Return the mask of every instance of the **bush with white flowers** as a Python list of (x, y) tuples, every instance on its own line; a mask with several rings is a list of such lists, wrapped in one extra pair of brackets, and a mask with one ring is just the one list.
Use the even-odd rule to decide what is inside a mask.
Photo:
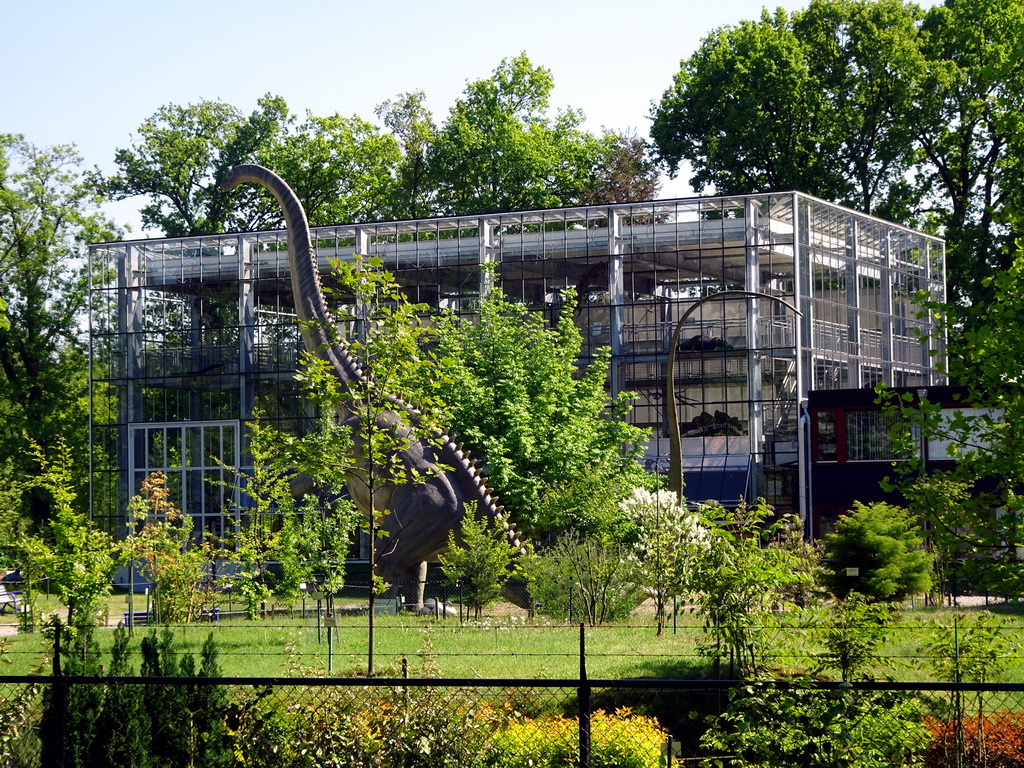
[(674, 598), (682, 597), (687, 593), (691, 575), (702, 551), (707, 545), (709, 538), (708, 530), (697, 515), (686, 508), (673, 493), (666, 491), (653, 492), (638, 488), (619, 504), (622, 512), (636, 524), (637, 539), (631, 559), (636, 583), (647, 591), (655, 603), (658, 635), (664, 634), (667, 613), (666, 606)]

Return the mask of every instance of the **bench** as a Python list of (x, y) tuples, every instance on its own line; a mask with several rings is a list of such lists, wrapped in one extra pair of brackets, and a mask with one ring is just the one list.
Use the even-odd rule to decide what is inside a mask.
[(19, 597), (23, 594), (19, 591), (9, 591), (0, 586), (0, 614), (17, 614), (19, 603)]
[[(126, 612), (123, 613), (125, 626), (147, 626), (154, 618), (152, 612), (142, 611)], [(215, 608), (201, 609), (198, 619), (219, 622), (220, 608)]]
[(128, 612), (124, 612), (124, 626), (147, 626), (150, 622), (152, 618), (152, 614), (147, 611), (141, 611)]

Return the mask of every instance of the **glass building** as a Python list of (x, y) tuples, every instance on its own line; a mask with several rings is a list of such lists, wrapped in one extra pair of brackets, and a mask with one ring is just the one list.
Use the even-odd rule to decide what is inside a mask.
[[(561, 312), (567, 287), (580, 297), (574, 316), (584, 340), (582, 365), (602, 346), (612, 350), (609, 390), (635, 392), (632, 421), (650, 431), (646, 463), (653, 471), (667, 464), (666, 397), (677, 398), (687, 495), (691, 500), (765, 497), (781, 511), (807, 514), (803, 480), (808, 444), (802, 407), (808, 390), (941, 384), (933, 359), (943, 342), (919, 315), (918, 292), (944, 299), (943, 241), (797, 193), (742, 195), (313, 228), (312, 234), (325, 276), (331, 259), (378, 256), (414, 301), (471, 317), (482, 293), (495, 288), (480, 265), (493, 264), (502, 291), (552, 320)], [(113, 530), (121, 528), (126, 502), (149, 472), (164, 471), (182, 509), (195, 516), (198, 530), (220, 531), (230, 495), (223, 484), (231, 467), (246, 467), (245, 432), (254, 412), (300, 433), (312, 416), (293, 379), (301, 347), (289, 280), (285, 230), (97, 244), (91, 247), (91, 429), (93, 517)], [(702, 301), (681, 330), (673, 372), (667, 371), (669, 343), (678, 321), (691, 306), (713, 294), (736, 289), (768, 293), (798, 306), (799, 316), (779, 302), (750, 298)]]

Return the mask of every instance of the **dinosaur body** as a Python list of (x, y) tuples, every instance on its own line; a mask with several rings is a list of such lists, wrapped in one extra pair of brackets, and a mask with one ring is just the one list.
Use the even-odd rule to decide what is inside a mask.
[[(419, 411), (397, 396), (387, 396), (392, 409), (379, 417), (372, 428), (398, 435), (405, 443), (397, 458), (421, 480), (396, 483), (386, 477), (374, 476), (374, 497), (371, 501), (368, 481), (375, 468), (361, 465), (346, 470), (347, 487), (355, 504), (368, 519), (373, 510), (385, 513), (382, 526), (387, 536), (375, 542), (378, 576), (401, 589), (408, 609), (420, 609), (427, 562), (447, 550), (449, 531), (458, 536), (463, 517), (489, 518), (503, 525), (510, 546), (520, 550), (522, 545), (485, 482), (479, 467), (445, 434), (430, 440), (410, 435), (409, 425), (419, 426)], [(288, 231), (288, 253), (294, 302), (306, 349), (326, 362), (335, 377), (350, 391), (356, 403), (366, 388), (368, 374), (343, 340), (334, 338), (306, 215), (296, 195), (278, 175), (258, 165), (241, 165), (233, 168), (221, 186), (227, 190), (249, 182), (265, 187), (282, 207)], [(354, 427), (359, 427), (359, 416), (340, 406), (338, 418)]]

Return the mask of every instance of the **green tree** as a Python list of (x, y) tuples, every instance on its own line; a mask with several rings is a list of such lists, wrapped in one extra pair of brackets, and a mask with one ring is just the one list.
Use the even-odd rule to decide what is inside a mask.
[(569, 530), (560, 534), (553, 543), (524, 559), (520, 567), (526, 578), (531, 596), (540, 614), (558, 620), (578, 621), (582, 619), (595, 626), (625, 618), (643, 601), (643, 592), (635, 583), (629, 562), (630, 550), (629, 545), (607, 538), (582, 534)]
[(856, 501), (853, 510), (837, 519), (835, 531), (825, 537), (825, 549), (831, 572), (827, 581), (834, 594), (842, 598), (855, 591), (875, 600), (898, 600), (931, 589), (933, 555), (923, 547), (924, 537), (919, 520), (905, 509), (882, 502), (866, 505)]
[[(107, 687), (103, 711), (98, 724), (98, 739), (96, 764), (143, 765), (151, 751), (151, 726), (146, 704), (146, 691), (143, 686), (114, 684)], [(108, 674), (115, 677), (133, 675), (129, 629), (120, 625), (113, 631), (113, 640)]]
[(654, 493), (641, 489), (634, 489), (631, 495), (621, 502), (623, 513), (636, 524), (636, 541), (632, 558), (634, 579), (655, 600), (657, 633), (660, 637), (665, 631), (668, 602), (686, 594), (694, 578), (694, 570), (699, 562), (701, 547), (707, 544), (708, 533), (696, 514), (689, 512), (673, 492), (663, 491)]
[(41, 475), (36, 482), (52, 501), (54, 512), (43, 535), (28, 537), (20, 545), (21, 558), (32, 570), (46, 575), (57, 597), (67, 609), (67, 623), (73, 632), (94, 626), (100, 619), (100, 598), (110, 593), (112, 577), (122, 562), (118, 550), (109, 534), (94, 527), (78, 507), (77, 494), (74, 488), (71, 452), (63, 441), (59, 441), (48, 456), (38, 444), (32, 446), (32, 455), (41, 468)]
[[(77, 494), (85, 499), (88, 440), (87, 360), (83, 340), (83, 322), (87, 291), (84, 245), (116, 238), (116, 229), (97, 210), (99, 199), (80, 174), (81, 159), (72, 146), (36, 147), (18, 135), (0, 134), (0, 296), (0, 445), (0, 459), (7, 461), (14, 476), (26, 479), (38, 478), (41, 472), (28, 447), (34, 442), (45, 451), (55, 448), (62, 436), (72, 451), (73, 486)], [(51, 501), (36, 484), (26, 495), (24, 505), (37, 525), (54, 513)]]
[(303, 202), (310, 224), (314, 226), (371, 220), (390, 217), (397, 193), (395, 173), (400, 161), (400, 149), (396, 140), (373, 125), (355, 116), (345, 117), (337, 114), (326, 117), (318, 117), (307, 113), (306, 121), (281, 139), (270, 151), (266, 164), (284, 178)]
[(820, 638), (824, 651), (820, 658), (821, 669), (838, 669), (842, 681), (849, 681), (862, 674), (867, 665), (873, 660), (876, 649), (884, 642), (898, 614), (897, 606), (889, 603), (871, 601), (863, 595), (854, 592), (839, 600), (831, 607), (822, 623), (815, 627), (815, 634)]
[(100, 181), (106, 193), (114, 199), (143, 195), (149, 200), (140, 210), (144, 228), (157, 230), (170, 237), (216, 233), (228, 230), (252, 230), (280, 224), (281, 218), (272, 198), (251, 187), (229, 192), (219, 189), (219, 182), (233, 166), (246, 162), (260, 162), (268, 157), (292, 122), (284, 99), (268, 94), (259, 99), (255, 110), (248, 117), (235, 107), (219, 101), (205, 101), (184, 106), (171, 104), (164, 106), (139, 126), (133, 147), (117, 149), (114, 160), (119, 172)]
[(257, 108), (248, 116), (236, 107), (215, 100), (182, 106), (173, 104), (162, 107), (139, 127), (135, 145), (115, 152), (116, 174), (96, 181), (116, 200), (141, 195), (149, 200), (141, 209), (143, 228), (159, 230), (169, 237), (280, 227), (283, 221), (279, 205), (261, 188), (248, 184), (231, 191), (222, 190), (218, 184), (236, 164), (254, 162), (277, 169), (304, 202), (308, 218), (313, 225), (377, 218), (390, 209), (396, 182), (394, 176), (400, 151), (395, 139), (357, 117), (308, 115), (298, 126), (283, 98), (268, 94), (258, 99)]
[[(439, 442), (446, 412), (433, 394), (442, 382), (432, 345), (434, 331), (423, 314), (427, 307), (409, 302), (389, 272), (383, 270), (379, 258), (335, 263), (335, 273), (350, 303), (340, 307), (337, 313), (342, 322), (356, 323), (357, 331), (347, 345), (368, 375), (344, 385), (335, 378), (329, 363), (307, 352), (303, 380), (319, 392), (320, 403), (341, 416), (351, 435), (345, 473), (348, 491), (365, 517), (370, 535), (370, 570), (373, 580), (370, 592), (368, 674), (374, 674), (374, 596), (385, 587), (375, 572), (379, 558), (389, 554), (379, 540), (387, 535), (385, 524), (395, 492), (406, 484), (424, 482), (429, 478), (419, 473), (406, 454), (412, 444)], [(402, 406), (396, 399), (413, 393), (416, 408)]]
[(1024, 203), (1020, 190), (1024, 155), (1020, 118), (1024, 87), (1020, 50), (1024, 5), (1020, 0), (951, 0), (924, 10), (905, 0), (813, 0), (807, 8), (789, 15), (782, 11), (713, 32), (683, 65), (653, 111), (652, 136), (658, 157), (673, 174), (684, 161), (692, 165), (694, 186), (728, 194), (794, 188), (940, 233), (947, 239), (948, 296), (967, 310), (963, 320), (972, 323), (973, 308), (992, 299), (982, 279), (1010, 266)]
[(393, 100), (387, 100), (378, 105), (375, 112), (398, 142), (401, 149), (401, 159), (398, 164), (397, 183), (391, 203), (392, 217), (400, 219), (420, 218), (431, 214), (433, 193), (429, 173), (428, 160), (430, 148), (437, 134), (437, 128), (429, 111), (425, 105), (425, 95), (421, 90), (401, 94)]
[(122, 543), (122, 549), (132, 561), (141, 560), (145, 571), (154, 587), (154, 607), (157, 621), (169, 623), (186, 623), (198, 618), (212, 588), (208, 567), (217, 555), (209, 542), (193, 536), (193, 519), (176, 507), (171, 500), (166, 475), (157, 471), (143, 480), (139, 494), (129, 500), (128, 509), (131, 529), (128, 536)]
[(912, 155), (912, 139), (901, 122), (902, 111), (912, 94), (902, 71), (917, 34), (914, 8), (897, 0), (814, 0), (807, 10), (788, 15), (782, 9), (711, 33), (693, 56), (686, 60), (653, 112), (652, 136), (658, 157), (674, 175), (685, 160), (694, 170), (692, 182), (699, 191), (711, 186), (722, 195), (794, 188), (873, 212), (882, 204), (893, 186), (900, 187)]
[[(1020, 128), (1021, 103), (1024, 98), (1024, 71), (1021, 67), (1020, 45), (1024, 28), (1024, 3), (1019, 0), (957, 0), (929, 8), (921, 28), (920, 45), (925, 63), (915, 81), (915, 94), (908, 116), (914, 128), (916, 145), (923, 162), (916, 164), (919, 208), (946, 237), (947, 292), (951, 301), (972, 307), (964, 316), (970, 326), (976, 323), (974, 309), (994, 299), (984, 279), (1010, 267), (1015, 251), (1024, 204), (1020, 186), (1024, 138)], [(965, 344), (962, 352), (971, 353)]]
[(977, 613), (954, 613), (951, 624), (937, 626), (927, 647), (932, 667), (940, 680), (952, 683), (991, 683), (993, 674), (1008, 663), (1008, 653), (1013, 645), (1012, 629), (1003, 618), (987, 612)]
[[(1006, 594), (1018, 594), (1024, 585), (1018, 564), (1018, 548), (1024, 545), (1024, 503), (1019, 492), (1024, 482), (1024, 393), (1018, 383), (1024, 375), (1024, 346), (1019, 332), (1024, 304), (1024, 256), (1017, 255), (1009, 269), (986, 278), (984, 288), (993, 299), (974, 308), (976, 321), (960, 332), (961, 343), (971, 349), (970, 358), (953, 353), (944, 361), (951, 379), (962, 383), (968, 390), (962, 401), (950, 407), (911, 395), (882, 394), (885, 404), (895, 417), (898, 428), (889, 434), (897, 447), (909, 448), (909, 459), (898, 463), (900, 489), (913, 509), (922, 516), (945, 578), (955, 576), (979, 589), (989, 589)], [(925, 474), (917, 444), (919, 438), (946, 447), (946, 458), (955, 459), (940, 469), (931, 466)], [(939, 314), (946, 331), (956, 320), (956, 313)], [(943, 308), (933, 302), (924, 304), (925, 311), (938, 314)]]
[(487, 519), (477, 520), (467, 516), (463, 520), (461, 526), (461, 546), (457, 543), (454, 531), (449, 532), (448, 552), (440, 557), (443, 573), (450, 584), (461, 586), (464, 601), (467, 607), (473, 609), (475, 618), (480, 619), (483, 609), (493, 604), (501, 595), (501, 588), (511, 575), (511, 567), (517, 553), (510, 547), (504, 530)]
[(555, 83), (549, 69), (533, 65), (524, 53), (500, 63), (490, 78), (470, 82), (430, 144), (428, 161), (431, 183), (435, 190), (434, 210), (441, 214), (466, 214), (563, 206), (582, 202), (594, 169), (602, 159), (602, 141), (581, 129), (583, 114), (570, 108), (549, 116), (549, 99)]
[(556, 325), (549, 328), (540, 314), (531, 312), (495, 288), (480, 303), (478, 321), (443, 318), (438, 323), (437, 355), (447, 375), (435, 390), (451, 411), (453, 430), (471, 451), (486, 458), (488, 475), (520, 528), (528, 534), (572, 527), (582, 533), (613, 530), (622, 517), (615, 503), (633, 488), (644, 484), (644, 473), (637, 460), (645, 433), (625, 422), (632, 395), (624, 394), (609, 401), (605, 388), (609, 362), (607, 349), (580, 376), (577, 362), (583, 339), (573, 321), (574, 296), (568, 294)]
[(729, 659), (730, 677), (736, 673), (754, 677), (762, 670), (766, 646), (756, 629), (766, 623), (769, 613), (781, 603), (783, 588), (807, 577), (801, 571), (792, 567), (793, 555), (784, 548), (764, 546), (791, 523), (785, 519), (774, 519), (773, 511), (762, 499), (753, 505), (742, 504), (734, 509), (727, 509), (714, 502), (701, 505), (698, 509), (708, 533), (707, 545), (700, 550), (701, 556), (695, 569), (692, 584), (696, 597), (697, 609), (703, 617), (706, 641), (699, 651), (713, 661), (715, 675), (720, 675), (722, 660)]
[(789, 768), (794, 765), (809, 768), (887, 768), (891, 766), (920, 765), (920, 755), (929, 739), (920, 715), (920, 706), (915, 700), (898, 692), (858, 691), (843, 687), (837, 690), (814, 689), (810, 684), (799, 682), (791, 686), (769, 683), (753, 684), (730, 688), (728, 708), (719, 716), (709, 718), (709, 729), (701, 736), (701, 746), (715, 754), (735, 755), (738, 764), (752, 768)]

